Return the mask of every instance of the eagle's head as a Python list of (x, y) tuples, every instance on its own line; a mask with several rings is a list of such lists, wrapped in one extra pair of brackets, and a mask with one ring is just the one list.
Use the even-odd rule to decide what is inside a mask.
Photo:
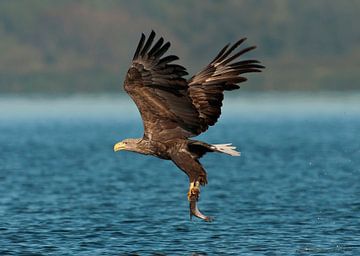
[(114, 145), (114, 151), (116, 152), (122, 150), (133, 151), (137, 151), (138, 145), (141, 139), (137, 139), (129, 138), (124, 140), (120, 142), (119, 142)]

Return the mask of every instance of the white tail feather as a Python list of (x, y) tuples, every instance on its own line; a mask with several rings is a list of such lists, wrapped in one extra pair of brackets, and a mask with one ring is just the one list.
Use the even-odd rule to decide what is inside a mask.
[(231, 155), (232, 156), (240, 156), (241, 153), (235, 150), (237, 148), (234, 146), (230, 146), (233, 144), (229, 143), (227, 144), (213, 144), (212, 146), (214, 150), (220, 152)]

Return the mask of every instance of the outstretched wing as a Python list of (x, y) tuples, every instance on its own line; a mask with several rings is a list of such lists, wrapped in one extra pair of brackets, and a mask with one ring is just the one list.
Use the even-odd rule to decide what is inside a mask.
[(187, 74), (185, 67), (175, 64), (170, 64), (179, 57), (172, 55), (162, 57), (170, 46), (169, 42), (165, 43), (162, 37), (152, 46), (155, 35), (153, 30), (146, 41), (143, 33), (134, 56), (132, 64), (127, 74), (124, 85), (125, 90), (131, 97), (139, 109), (144, 125), (144, 137), (154, 140), (164, 140), (176, 138), (186, 138), (194, 135), (200, 132), (202, 126), (199, 118), (199, 114), (188, 95), (188, 88), (187, 81), (182, 77)]
[(221, 109), (223, 97), (223, 92), (226, 90), (232, 90), (240, 88), (237, 84), (248, 80), (241, 74), (253, 72), (261, 72), (261, 70), (264, 66), (257, 64), (260, 62), (256, 60), (243, 60), (235, 62), (242, 55), (247, 52), (256, 48), (255, 46), (245, 48), (231, 55), (238, 46), (246, 40), (244, 37), (229, 48), (229, 44), (224, 47), (209, 65), (189, 80), (189, 95), (192, 101), (199, 113), (199, 116), (202, 122), (202, 132), (208, 129), (208, 126), (211, 126), (215, 124), (221, 114)]

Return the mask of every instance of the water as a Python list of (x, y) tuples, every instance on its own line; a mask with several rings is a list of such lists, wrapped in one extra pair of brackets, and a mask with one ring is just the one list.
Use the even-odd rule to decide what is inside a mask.
[(209, 184), (202, 191), (199, 207), (205, 213), (215, 217), (215, 222), (207, 223), (197, 220), (190, 221), (186, 196), (188, 181), (184, 174), (170, 162), (126, 152), (114, 153), (112, 149), (114, 143), (127, 137), (138, 137), (142, 132), (141, 123), (134, 107), (127, 98), (101, 97), (81, 97), (46, 99), (39, 98), (25, 99), (13, 97), (0, 99), (0, 255), (360, 255), (360, 95), (298, 97), (293, 95), (260, 95), (244, 95), (227, 101), (223, 116), (218, 124), (199, 139), (215, 143), (233, 142), (243, 154), (240, 158), (217, 154), (209, 154), (201, 160), (208, 172)]

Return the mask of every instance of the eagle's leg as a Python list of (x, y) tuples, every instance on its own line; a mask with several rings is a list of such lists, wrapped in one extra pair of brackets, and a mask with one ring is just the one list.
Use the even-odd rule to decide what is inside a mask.
[(190, 203), (190, 218), (193, 216), (195, 216), (208, 222), (212, 221), (212, 218), (201, 213), (197, 206), (197, 202), (199, 198), (200, 194), (200, 185), (202, 184), (199, 180), (195, 180), (195, 181), (190, 182), (190, 185), (188, 193), (188, 199)]

